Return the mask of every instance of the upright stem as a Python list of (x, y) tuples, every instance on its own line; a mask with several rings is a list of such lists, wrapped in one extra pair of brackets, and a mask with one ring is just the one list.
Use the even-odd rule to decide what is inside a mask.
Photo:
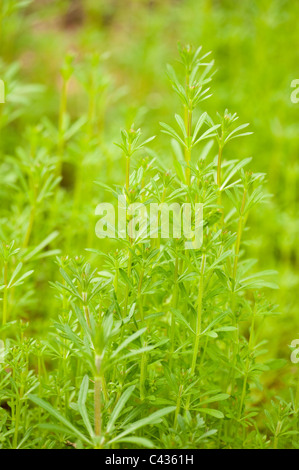
[(191, 140), (192, 118), (192, 100), (189, 99), (190, 85), (190, 72), (187, 68), (186, 73), (186, 83), (185, 88), (189, 103), (189, 107), (185, 106), (185, 126), (187, 135), (185, 152), (185, 161), (187, 165), (186, 170), (186, 182), (188, 186), (190, 185), (191, 175), (190, 167), (189, 166), (191, 159)]
[(138, 282), (137, 295), (139, 307), (140, 313), (140, 318), (143, 323), (144, 320), (143, 305), (143, 301), (141, 291), (144, 274), (144, 271), (142, 267), (140, 274), (139, 280)]
[(199, 283), (198, 294), (197, 310), (196, 329), (196, 333), (193, 353), (191, 369), (191, 375), (193, 375), (195, 370), (197, 359), (199, 348), (199, 341), (201, 332), (202, 310), (203, 287), (204, 281), (204, 275), (206, 256), (205, 254), (202, 255), (201, 270)]
[[(95, 376), (94, 395), (94, 428), (96, 437), (101, 437), (102, 429), (102, 414), (101, 391), (102, 388), (101, 383), (101, 356), (97, 355), (96, 354), (95, 360), (96, 372)], [(100, 447), (99, 443), (98, 445), (98, 449)]]
[[(130, 158), (127, 154), (126, 157), (126, 182), (127, 202), (129, 198), (129, 189), (130, 169)], [(132, 262), (132, 253), (130, 249), (129, 248), (127, 274), (130, 279), (131, 272)], [(127, 314), (127, 310), (129, 291), (129, 287), (127, 284), (125, 292), (125, 300), (124, 307), (125, 315)], [(131, 238), (129, 233), (128, 237), (131, 244), (132, 236)], [(131, 150), (129, 145), (128, 153), (129, 155)]]
[[(161, 231), (160, 229), (158, 233), (157, 244), (157, 248), (159, 248), (160, 250), (161, 242)], [(163, 204), (166, 196), (166, 187), (164, 186), (161, 199), (161, 204)], [(158, 228), (160, 227), (161, 215), (159, 211), (158, 216), (158, 225), (157, 223)]]
[(15, 428), (13, 440), (13, 448), (16, 449), (18, 445), (18, 441), (19, 427), (20, 421), (21, 409), (22, 405), (21, 405), (24, 393), (24, 385), (22, 384), (20, 388), (19, 395), (16, 400), (16, 405), (15, 424)]
[[(147, 357), (146, 352), (143, 352), (141, 356), (140, 373), (140, 398), (142, 402), (145, 398), (145, 383), (147, 372)], [(144, 273), (143, 268), (142, 268), (139, 279), (138, 286), (137, 294), (139, 305), (140, 314), (140, 318), (142, 323), (144, 322), (143, 303), (142, 295), (141, 294), (141, 290)], [(145, 333), (145, 338), (143, 342), (143, 346), (145, 347), (147, 343), (146, 332)]]
[[(221, 207), (222, 200), (221, 189), (221, 167), (222, 159), (223, 147), (222, 142), (219, 146), (218, 158), (217, 169), (217, 183), (219, 192), (218, 197), (218, 203)], [(222, 213), (222, 222), (224, 218), (224, 216), (223, 211)]]
[(245, 370), (245, 374), (243, 384), (239, 410), (238, 419), (239, 420), (241, 416), (244, 402), (246, 394), (246, 389), (248, 377), (250, 361), (250, 355), (252, 350), (252, 346), (254, 335), (255, 313), (256, 315), (256, 304), (255, 304), (253, 309), (251, 325), (250, 330), (250, 335), (248, 345), (248, 356), (246, 362)]
[(117, 301), (118, 299), (117, 297), (118, 293), (118, 286), (119, 272), (119, 268), (118, 263), (117, 263), (115, 271), (115, 275), (114, 278), (113, 283), (116, 299)]
[(130, 157), (128, 156), (126, 156), (126, 190), (128, 194), (129, 190), (129, 186), (130, 170)]
[(247, 191), (245, 187), (244, 190), (241, 207), (240, 214), (237, 231), (237, 238), (235, 248), (235, 254), (233, 272), (233, 279), (235, 280), (236, 278), (238, 261), (240, 248), (241, 239), (243, 228), (243, 216), (245, 207)]
[(187, 146), (185, 149), (185, 160), (187, 165), (186, 170), (186, 182), (188, 186), (190, 185), (191, 177), (191, 170), (189, 164), (190, 166), (191, 158), (191, 138), (192, 118), (192, 109), (188, 109), (186, 114), (185, 121), (187, 136), (186, 144)]
[(35, 217), (36, 209), (35, 203), (31, 208), (29, 221), (27, 229), (23, 243), (23, 248), (27, 248), (30, 238), (32, 231), (34, 221)]
[(174, 421), (174, 429), (176, 429), (178, 416), (180, 411), (181, 405), (181, 399), (183, 391), (183, 385), (180, 385), (178, 393), (177, 401), (176, 406)]
[[(144, 351), (141, 356), (140, 375), (140, 398), (142, 402), (145, 398), (145, 382), (146, 378), (147, 360), (146, 354)], [(143, 342), (144, 346), (146, 345), (145, 341), (144, 343)]]
[(15, 421), (15, 428), (13, 440), (13, 448), (15, 449), (17, 448), (18, 438), (19, 423), (20, 417), (20, 396), (18, 400), (17, 398), (16, 410)]
[[(175, 260), (174, 279), (174, 287), (172, 303), (172, 309), (174, 309), (177, 307), (178, 299), (178, 281), (177, 283), (178, 277), (178, 258), (177, 255)], [(170, 353), (169, 362), (171, 368), (172, 362), (174, 349), (175, 335), (175, 315), (173, 311), (171, 313), (171, 320), (170, 341)]]
[[(127, 315), (128, 304), (129, 292), (129, 287), (130, 286), (126, 285), (125, 294), (124, 311), (125, 315)], [(133, 252), (129, 251), (128, 263), (127, 274), (130, 279), (131, 274), (132, 264), (132, 253)]]
[(219, 147), (218, 157), (217, 170), (217, 183), (219, 190), (221, 186), (221, 166), (222, 158), (223, 148), (221, 144)]
[(235, 305), (236, 301), (235, 294), (235, 286), (237, 271), (240, 246), (243, 228), (244, 214), (245, 205), (246, 201), (247, 190), (245, 187), (244, 190), (240, 212), (240, 214), (237, 231), (237, 236), (235, 248), (235, 254), (233, 270), (232, 278), (234, 283), (233, 289), (231, 295), (231, 307), (236, 328), (236, 345), (233, 346), (233, 353), (231, 375), (231, 381), (230, 378), (228, 383), (232, 384), (231, 385), (231, 393), (233, 393), (235, 378), (235, 369), (234, 369), (236, 362), (237, 351), (239, 340), (239, 330), (235, 314)]
[(85, 313), (85, 318), (89, 327), (91, 326), (90, 321), (90, 312), (87, 301), (87, 292), (82, 292), (83, 307), (84, 315)]
[[(191, 367), (191, 377), (193, 376), (195, 371), (199, 349), (199, 344), (201, 331), (202, 313), (203, 285), (204, 287), (204, 275), (206, 258), (206, 254), (202, 254), (201, 270), (199, 284), (198, 291), (197, 314), (196, 325), (195, 339)], [(191, 395), (189, 395), (186, 403), (185, 410), (189, 410)]]

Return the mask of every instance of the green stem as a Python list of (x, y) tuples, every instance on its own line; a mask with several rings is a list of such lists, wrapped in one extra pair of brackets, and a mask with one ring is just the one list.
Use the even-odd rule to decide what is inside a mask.
[(176, 309), (178, 302), (179, 293), (178, 288), (178, 265), (179, 265), (178, 261), (178, 257), (176, 256), (175, 262), (174, 277), (174, 287), (172, 303), (171, 321), (170, 338), (170, 347), (169, 360), (170, 368), (171, 368), (173, 356), (175, 339), (175, 315), (172, 309)]
[(30, 212), (30, 216), (28, 225), (27, 229), (23, 243), (23, 248), (27, 248), (30, 238), (32, 231), (34, 221), (36, 212), (36, 207), (37, 206), (33, 205)]
[(236, 318), (235, 311), (235, 306), (236, 302), (235, 291), (234, 292), (235, 287), (237, 271), (239, 255), (242, 234), (244, 226), (244, 212), (246, 200), (247, 193), (247, 189), (245, 187), (244, 190), (240, 212), (240, 215), (238, 223), (236, 244), (235, 245), (235, 253), (233, 271), (232, 275), (233, 283), (233, 289), (231, 293), (231, 306), (232, 312), (234, 316), (234, 320), (236, 327), (236, 344), (233, 348), (233, 353), (231, 373), (229, 379), (228, 384), (231, 384), (231, 393), (233, 393), (235, 377), (235, 372), (234, 368), (236, 363), (237, 349), (239, 341), (239, 331)]
[(84, 315), (85, 313), (85, 318), (89, 327), (91, 327), (90, 320), (90, 311), (87, 302), (87, 292), (82, 292), (83, 307)]
[[(101, 356), (96, 355), (95, 359), (96, 373), (95, 377), (94, 394), (94, 429), (96, 437), (100, 438), (102, 433), (102, 414), (101, 391), (102, 387), (101, 380)], [(98, 443), (96, 447), (99, 448), (102, 446)]]
[(130, 157), (128, 156), (126, 156), (126, 190), (128, 194), (129, 190), (129, 186), (130, 172)]
[(17, 448), (18, 438), (19, 425), (20, 415), (20, 400), (17, 400), (16, 408), (15, 423), (15, 429), (13, 441), (13, 448), (15, 449)]
[[(125, 294), (124, 311), (125, 317), (127, 314), (128, 303), (129, 291), (129, 287), (130, 286), (126, 285)], [(130, 249), (129, 252), (128, 264), (127, 273), (129, 279), (131, 275), (132, 261), (132, 253)]]
[[(159, 248), (160, 250), (161, 242), (161, 231), (160, 229), (158, 233), (157, 244), (157, 248)], [(166, 187), (164, 186), (162, 195), (161, 200), (161, 204), (163, 204), (165, 200), (166, 192)], [(160, 227), (161, 215), (159, 211), (158, 216), (158, 228)]]
[(201, 331), (202, 311), (203, 288), (204, 281), (204, 277), (205, 263), (206, 256), (204, 253), (202, 256), (201, 269), (199, 285), (198, 292), (197, 313), (196, 326), (196, 333), (194, 346), (193, 353), (191, 368), (191, 375), (193, 375), (194, 374), (199, 350), (199, 343)]
[[(145, 384), (146, 376), (147, 364), (147, 360), (146, 353), (142, 353), (141, 359), (140, 376), (140, 397), (141, 401), (144, 401), (145, 397)], [(146, 345), (145, 341), (144, 343), (143, 342), (144, 346)]]
[[(218, 157), (217, 170), (217, 183), (219, 190), (221, 186), (221, 166), (222, 158), (223, 148), (221, 144), (219, 147)], [(220, 201), (221, 199), (221, 193), (220, 195)]]
[(19, 396), (17, 397), (16, 404), (15, 424), (15, 428), (13, 442), (13, 448), (16, 449), (18, 444), (18, 438), (19, 428), (21, 409), (21, 404), (24, 392), (24, 385), (21, 385), (20, 390)]
[[(199, 345), (201, 332), (202, 312), (203, 286), (204, 288), (204, 275), (206, 256), (205, 254), (202, 255), (201, 270), (198, 290), (197, 313), (196, 326), (195, 339), (192, 358), (191, 369), (191, 377), (194, 375), (199, 351)], [(189, 410), (191, 395), (189, 395), (187, 400), (185, 410)]]
[(181, 400), (183, 389), (183, 385), (180, 385), (177, 400), (175, 413), (174, 420), (174, 426), (175, 430), (177, 426), (177, 421), (181, 406)]
[(239, 409), (238, 420), (240, 419), (242, 412), (244, 402), (246, 393), (246, 389), (249, 371), (250, 359), (250, 355), (253, 348), (254, 333), (255, 317), (257, 308), (255, 303), (252, 314), (252, 318), (250, 330), (250, 335), (248, 345), (248, 354), (246, 362), (246, 372), (244, 378), (243, 384), (242, 393), (240, 401), (240, 405)]
[[(141, 356), (140, 373), (140, 398), (142, 402), (145, 398), (145, 384), (147, 372), (147, 355), (145, 351)], [(143, 323), (144, 321), (143, 303), (143, 299), (141, 294), (141, 290), (143, 278), (144, 276), (144, 272), (143, 268), (142, 268), (139, 279), (137, 295), (139, 304), (141, 322)], [(145, 338), (143, 342), (143, 346), (145, 347), (147, 343), (147, 338), (146, 337)], [(145, 333), (145, 337), (146, 336), (146, 331)]]
[(240, 215), (238, 223), (237, 234), (237, 236), (235, 248), (235, 254), (233, 272), (233, 276), (234, 282), (236, 279), (237, 269), (241, 240), (243, 228), (244, 217), (244, 212), (246, 200), (247, 192), (246, 187), (244, 190), (241, 207)]
[(139, 307), (140, 313), (140, 318), (142, 322), (144, 321), (143, 302), (142, 294), (141, 293), (142, 283), (144, 275), (144, 270), (142, 269), (140, 273), (140, 274), (137, 291), (137, 295)]
[(187, 146), (185, 150), (185, 160), (187, 165), (186, 170), (186, 183), (189, 187), (190, 184), (191, 178), (191, 170), (189, 164), (190, 166), (191, 158), (191, 146), (190, 148), (191, 142), (190, 143), (191, 138), (192, 118), (192, 110), (188, 108), (186, 123), (186, 127), (187, 137), (186, 144)]

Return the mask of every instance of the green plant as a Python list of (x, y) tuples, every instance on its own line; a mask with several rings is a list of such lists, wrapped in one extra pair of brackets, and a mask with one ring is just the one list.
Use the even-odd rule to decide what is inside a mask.
[[(68, 435), (81, 446), (88, 445), (99, 448), (119, 445), (124, 442), (148, 446), (159, 446), (159, 439), (166, 440), (167, 418), (172, 422), (173, 441), (177, 442), (176, 434), (196, 415), (205, 431), (184, 441), (187, 447), (204, 441), (208, 446), (238, 446), (252, 425), (256, 412), (245, 406), (250, 391), (249, 386), (258, 383), (258, 377), (267, 366), (258, 362), (261, 344), (257, 342), (256, 329), (263, 316), (272, 312), (257, 293), (263, 287), (276, 287), (266, 277), (274, 275), (272, 271), (250, 274), (255, 262), (245, 258), (242, 242), (249, 211), (265, 197), (261, 188), (264, 175), (243, 171), (250, 160), (225, 160), (224, 147), (232, 137), (242, 137), (244, 125), (231, 127), (237, 116), (225, 113), (220, 124), (215, 125), (207, 113), (198, 114), (198, 106), (207, 95), (205, 87), (212, 63), (204, 63), (205, 56), (189, 47), (180, 49), (185, 76), (185, 87), (181, 85), (174, 70), (169, 66), (171, 82), (182, 102), (185, 118), (175, 115), (179, 132), (163, 123), (163, 130), (171, 136), (174, 155), (174, 173), (165, 172), (159, 154), (145, 165), (139, 155), (152, 139), (139, 143), (140, 130), (123, 131), (121, 148), (125, 158), (125, 184), (110, 191), (116, 199), (123, 194), (127, 202), (202, 203), (204, 208), (203, 242), (200, 248), (185, 250), (184, 237), (166, 240), (159, 234), (151, 240), (149, 231), (143, 231), (136, 240), (129, 231), (126, 239), (116, 237), (114, 242), (119, 250), (115, 256), (92, 249), (103, 269), (94, 269), (80, 257), (58, 261), (63, 281), (51, 285), (57, 290), (62, 308), (59, 322), (55, 324), (57, 334), (46, 348), (54, 359), (56, 379), (47, 376), (47, 390), (53, 390), (47, 401), (36, 395), (28, 395), (45, 413), (59, 421), (61, 425), (42, 424), (43, 429)], [(211, 158), (214, 138), (219, 144), (218, 158)], [(146, 426), (156, 422), (161, 424), (149, 434)], [(246, 336), (247, 322), (251, 323), (249, 340)], [(83, 423), (76, 426), (78, 412)], [(114, 426), (120, 413), (123, 421)], [(128, 216), (127, 223), (132, 222), (132, 216)], [(129, 399), (134, 406), (125, 405)], [(90, 380), (94, 385), (90, 393)]]
[[(295, 448), (298, 431), (298, 370), (285, 362), (290, 331), (297, 331), (293, 316), (296, 285), (296, 204), (295, 125), (284, 128), (273, 112), (279, 95), (273, 99), (260, 89), (265, 70), (258, 61), (273, 38), (266, 23), (282, 29), (291, 7), (287, 7), (284, 17), (277, 2), (265, 12), (266, 24), (255, 23), (257, 32), (266, 32), (259, 51), (253, 51), (252, 33), (244, 30), (242, 46), (230, 31), (238, 32), (239, 18), (257, 18), (245, 0), (237, 18), (228, 6), (201, 0), (203, 42), (212, 45), (221, 70), (214, 76), (214, 61), (199, 48), (179, 46), (179, 65), (167, 67), (167, 76), (178, 100), (169, 98), (160, 68), (171, 49), (160, 25), (176, 23), (179, 35), (199, 39), (198, 27), (191, 15), (198, 2), (192, 1), (166, 15), (165, 5), (152, 5), (150, 26), (144, 28), (143, 16), (148, 18), (147, 2), (132, 2), (141, 22), (135, 27), (138, 47), (125, 37), (128, 21), (125, 7), (100, 7), (93, 1), (81, 5), (85, 20), (81, 26), (69, 26), (69, 37), (59, 24), (55, 34), (46, 28), (39, 43), (26, 25), (40, 27), (35, 19), (43, 17), (40, 9), (29, 2), (3, 2), (0, 7), (1, 49), (0, 77), (5, 83), (6, 103), (0, 106), (1, 207), (0, 226), (0, 319), (0, 448), (171, 448)], [(126, 205), (177, 204), (203, 205), (203, 236), (201, 246), (186, 247), (186, 236), (174, 234), (174, 214), (170, 213), (170, 238), (164, 238), (163, 229), (150, 234), (150, 224), (142, 226), (134, 213), (127, 214), (126, 224), (129, 229), (124, 238), (117, 230), (113, 238), (99, 240), (95, 235), (97, 203), (105, 201), (116, 205), (120, 197)], [(67, 22), (75, 21), (58, 4), (44, 7), (49, 15)], [(110, 43), (112, 54), (87, 53), (103, 43)], [(25, 44), (32, 46), (33, 56), (27, 53), (17, 34), (23, 24)], [(290, 320), (283, 325), (278, 316), (277, 299)], [(276, 294), (276, 272), (266, 269), (278, 263), (281, 290)], [(251, 123), (256, 134), (249, 138), (248, 124), (239, 124), (238, 114)], [(258, 98), (249, 100), (246, 95), (252, 82)], [(126, 125), (115, 148), (117, 130), (125, 121)], [(96, 18), (103, 26), (100, 32), (93, 25)], [(227, 101), (239, 114), (226, 110)], [(222, 35), (222, 42), (214, 31), (215, 24)], [(244, 81), (236, 86), (239, 70)], [(289, 156), (288, 166), (283, 164), (284, 153)], [(73, 40), (72, 53), (64, 53)], [(286, 58), (282, 70), (286, 71), (290, 59)], [(31, 85), (38, 80), (47, 86)], [(249, 67), (255, 60), (254, 75)], [(158, 227), (163, 216), (158, 213)]]

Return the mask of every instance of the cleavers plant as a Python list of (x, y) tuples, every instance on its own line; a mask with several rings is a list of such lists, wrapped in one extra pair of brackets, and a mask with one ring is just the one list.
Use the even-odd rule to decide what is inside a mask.
[[(261, 388), (260, 374), (278, 364), (262, 361), (266, 343), (260, 336), (260, 327), (267, 316), (276, 314), (276, 308), (267, 302), (264, 289), (277, 287), (273, 281), (274, 271), (255, 271), (256, 261), (247, 256), (250, 213), (267, 199), (263, 189), (264, 174), (248, 171), (251, 158), (230, 158), (229, 145), (231, 140), (249, 135), (246, 124), (237, 125), (238, 115), (225, 112), (214, 119), (202, 108), (209, 97), (214, 62), (199, 48), (179, 46), (180, 66), (178, 71), (168, 65), (169, 82), (181, 102), (171, 124), (161, 123), (162, 132), (150, 147), (153, 137), (141, 139), (141, 131), (133, 126), (121, 132), (122, 181), (113, 185), (105, 179), (105, 168), (91, 185), (85, 180), (86, 168), (91, 172), (100, 152), (108, 160), (116, 151), (106, 145), (101, 130), (106, 100), (101, 98), (109, 93), (109, 83), (99, 73), (101, 60), (96, 54), (88, 58), (87, 72), (75, 64), (72, 56), (68, 56), (62, 69), (62, 89), (57, 124), (46, 117), (39, 126), (27, 127), (25, 143), (6, 159), (5, 183), (15, 194), (15, 220), (22, 210), (24, 223), (1, 230), (1, 237), (15, 239), (1, 245), (2, 338), (3, 356), (0, 366), (0, 423), (2, 447), (39, 447), (130, 448), (134, 447), (187, 448), (277, 447), (281, 438), (288, 439), (296, 432), (295, 402), (277, 411), (275, 403), (267, 413), (269, 431), (258, 425), (263, 418), (255, 397), (255, 391)], [(134, 203), (203, 204), (203, 236), (201, 247), (186, 250), (184, 236), (165, 239), (160, 229), (152, 238), (147, 225), (136, 240), (129, 231), (124, 239), (117, 232), (113, 239), (99, 241), (94, 235), (95, 221), (93, 214), (97, 200), (117, 201), (120, 195), (128, 205)], [(50, 289), (55, 298), (55, 308), (50, 309), (52, 325), (40, 339), (35, 332), (29, 312), (33, 301), (32, 277), (39, 276), (43, 291)], [(88, 92), (87, 114), (72, 121), (68, 113), (68, 90), (74, 74)], [(45, 283), (38, 263), (54, 263), (55, 258), (57, 277)], [(167, 159), (158, 148), (164, 133), (170, 139)], [(64, 173), (67, 165), (73, 165), (74, 184), (70, 189)], [(65, 216), (74, 229), (58, 235)], [(75, 256), (72, 247), (78, 248), (78, 236), (87, 250)], [(134, 214), (128, 214), (127, 227), (131, 226)]]

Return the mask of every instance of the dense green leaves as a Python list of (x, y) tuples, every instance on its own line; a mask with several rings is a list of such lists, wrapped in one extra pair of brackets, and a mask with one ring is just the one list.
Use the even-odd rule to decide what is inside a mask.
[[(169, 449), (297, 447), (299, 391), (296, 367), (288, 362), (290, 331), (296, 332), (294, 299), (297, 290), (296, 209), (296, 125), (289, 120), (296, 112), (292, 102), (281, 106), (286, 94), (277, 71), (287, 77), (292, 67), (286, 54), (281, 54), (280, 62), (262, 59), (277, 56), (276, 39), (284, 50), (284, 39), (295, 38), (287, 24), (297, 5), (260, 5), (255, 8), (246, 0), (235, 9), (218, 2), (192, 0), (171, 5), (166, 2), (79, 2), (74, 11), (67, 12), (60, 2), (39, 6), (33, 2), (5, 0), (0, 4), (0, 78), (5, 85), (5, 103), (0, 103), (0, 204), (0, 448), (161, 448)], [(192, 215), (189, 230), (174, 233), (175, 217), (170, 209), (168, 238), (158, 225), (150, 232), (150, 220), (143, 226), (132, 213), (125, 216), (125, 225), (140, 231), (136, 238), (119, 226), (118, 197), (123, 207), (142, 203), (149, 212), (151, 204), (190, 204)], [(98, 239), (95, 232), (98, 216), (96, 208), (103, 201), (112, 205), (117, 227), (106, 223), (112, 238)], [(168, 32), (213, 45), (213, 53), (205, 53), (205, 47), (179, 46), (179, 61), (172, 60), (173, 39)], [(202, 229), (199, 245), (186, 245), (190, 232)], [(198, 204), (203, 205), (203, 219), (198, 226), (193, 214)], [(279, 310), (285, 313), (287, 322), (275, 318)], [(163, 74), (165, 59), (175, 63), (167, 66), (166, 78)], [(111, 56), (98, 49), (108, 44)], [(214, 80), (214, 55), (219, 68)], [(66, 51), (71, 40), (73, 52)]]

